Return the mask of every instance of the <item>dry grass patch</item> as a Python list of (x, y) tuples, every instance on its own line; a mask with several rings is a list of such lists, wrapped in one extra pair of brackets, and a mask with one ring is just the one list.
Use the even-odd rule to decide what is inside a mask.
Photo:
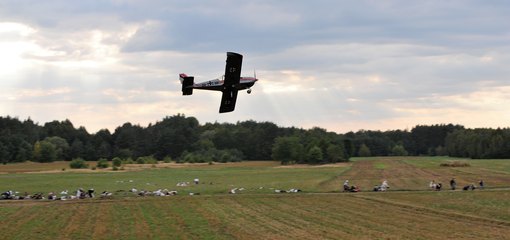
[(452, 161), (454, 162), (441, 163), (440, 166), (443, 167), (468, 167), (472, 166), (468, 163), (459, 161)]

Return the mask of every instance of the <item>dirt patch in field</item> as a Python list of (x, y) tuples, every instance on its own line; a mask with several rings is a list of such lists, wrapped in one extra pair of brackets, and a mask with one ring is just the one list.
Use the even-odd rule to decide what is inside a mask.
[(420, 168), (408, 163), (400, 159), (390, 159), (392, 158), (383, 159), (379, 159), (359, 161), (354, 162), (354, 163), (350, 170), (341, 175), (344, 178), (350, 180), (352, 184), (362, 187), (362, 190), (366, 190), (370, 191), (375, 185), (380, 185), (383, 180), (387, 180), (390, 186), (390, 189), (423, 189), (421, 190), (427, 189), (428, 183), (434, 179), (438, 182), (443, 181), (443, 186), (446, 186), (447, 182), (452, 175), (447, 171), (443, 170), (439, 171), (435, 170)]
[[(418, 165), (412, 164), (404, 158), (394, 157), (380, 158), (378, 157), (354, 162), (349, 170), (341, 174), (338, 179), (342, 182), (349, 179), (351, 184), (361, 187), (361, 191), (371, 191), (376, 185), (380, 185), (383, 180), (387, 180), (391, 190), (430, 190), (429, 183), (433, 180), (437, 183), (442, 183), (443, 190), (451, 189), (449, 183), (452, 178), (455, 178), (457, 183), (457, 190), (468, 184), (474, 184), (477, 186), (480, 179), (483, 179), (487, 186), (496, 187), (507, 187), (510, 180), (510, 174), (504, 172), (482, 167), (440, 167), (439, 164), (434, 167), (421, 167)], [(420, 159), (415, 160), (420, 162)]]
[(62, 230), (61, 234), (64, 239), (71, 239), (71, 235), (77, 231), (80, 227), (82, 227), (84, 220), (87, 216), (89, 216), (88, 212), (90, 211), (86, 205), (72, 205), (72, 208), (71, 208), (67, 210), (72, 212), (72, 216), (67, 221), (65, 226)]
[(276, 166), (273, 168), (291, 168), (289, 169), (298, 168), (318, 168), (337, 167), (341, 168), (345, 167), (348, 167), (352, 165), (352, 163), (345, 162), (343, 163), (324, 164), (318, 165), (300, 164), (286, 165)]

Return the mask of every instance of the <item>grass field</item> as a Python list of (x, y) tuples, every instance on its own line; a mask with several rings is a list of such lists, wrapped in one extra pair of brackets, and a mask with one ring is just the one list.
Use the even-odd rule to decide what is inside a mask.
[[(228, 164), (200, 165), (169, 165), (160, 164), (146, 168), (131, 167), (128, 171), (61, 171), (62, 163), (53, 163), (55, 168), (29, 163), (0, 166), (0, 190), (39, 192), (60, 191), (64, 189), (74, 190), (79, 187), (117, 192), (112, 199), (90, 199), (67, 201), (0, 201), (0, 239), (283, 239), (510, 239), (510, 160), (468, 160), (462, 159), (413, 157), (399, 158), (377, 158), (355, 158), (351, 163), (323, 166), (281, 166), (275, 162), (248, 162)], [(456, 177), (459, 186), (483, 179), (489, 187), (485, 190), (465, 191), (428, 191), (428, 183), (433, 179), (446, 184), (451, 177)], [(124, 191), (133, 187), (150, 190), (161, 188), (180, 191), (178, 196), (162, 197), (137, 197)], [(345, 178), (362, 188), (361, 193), (343, 193), (339, 191)], [(371, 192), (372, 185), (379, 184), (386, 178), (391, 187), (389, 192)], [(470, 167), (439, 167), (441, 163), (455, 160), (469, 162)], [(198, 177), (202, 184), (177, 188), (176, 182), (191, 181)], [(302, 193), (274, 193), (274, 189), (285, 189), (300, 188)], [(247, 189), (237, 194), (225, 194), (234, 187)], [(200, 195), (188, 196), (191, 191)]]

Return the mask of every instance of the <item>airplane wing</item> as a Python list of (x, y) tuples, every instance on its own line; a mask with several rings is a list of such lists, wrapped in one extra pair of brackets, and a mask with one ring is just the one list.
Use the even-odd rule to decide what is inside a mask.
[(223, 90), (221, 103), (219, 112), (221, 113), (230, 112), (234, 111), (237, 97), (238, 91), (239, 90), (233, 89), (229, 90)]
[(235, 105), (237, 97), (238, 89), (237, 91), (237, 86), (240, 82), (240, 78), (242, 65), (242, 60), (243, 56), (237, 53), (231, 52), (227, 52), (227, 56), (225, 72), (224, 85), (222, 92), (222, 99), (220, 107), (220, 113), (229, 112), (233, 111), (235, 109)]
[(227, 58), (226, 63), (224, 85), (227, 86), (232, 86), (232, 87), (240, 83), (240, 79), (242, 63), (243, 56), (237, 53), (229, 52), (227, 52)]

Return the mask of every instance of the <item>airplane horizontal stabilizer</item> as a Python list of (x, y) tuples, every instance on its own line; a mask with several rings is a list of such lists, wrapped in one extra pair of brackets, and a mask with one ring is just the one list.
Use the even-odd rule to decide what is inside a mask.
[(182, 91), (183, 95), (192, 95), (193, 91), (194, 77), (192, 76), (186, 76), (185, 74), (181, 74), (180, 77), (182, 85)]

